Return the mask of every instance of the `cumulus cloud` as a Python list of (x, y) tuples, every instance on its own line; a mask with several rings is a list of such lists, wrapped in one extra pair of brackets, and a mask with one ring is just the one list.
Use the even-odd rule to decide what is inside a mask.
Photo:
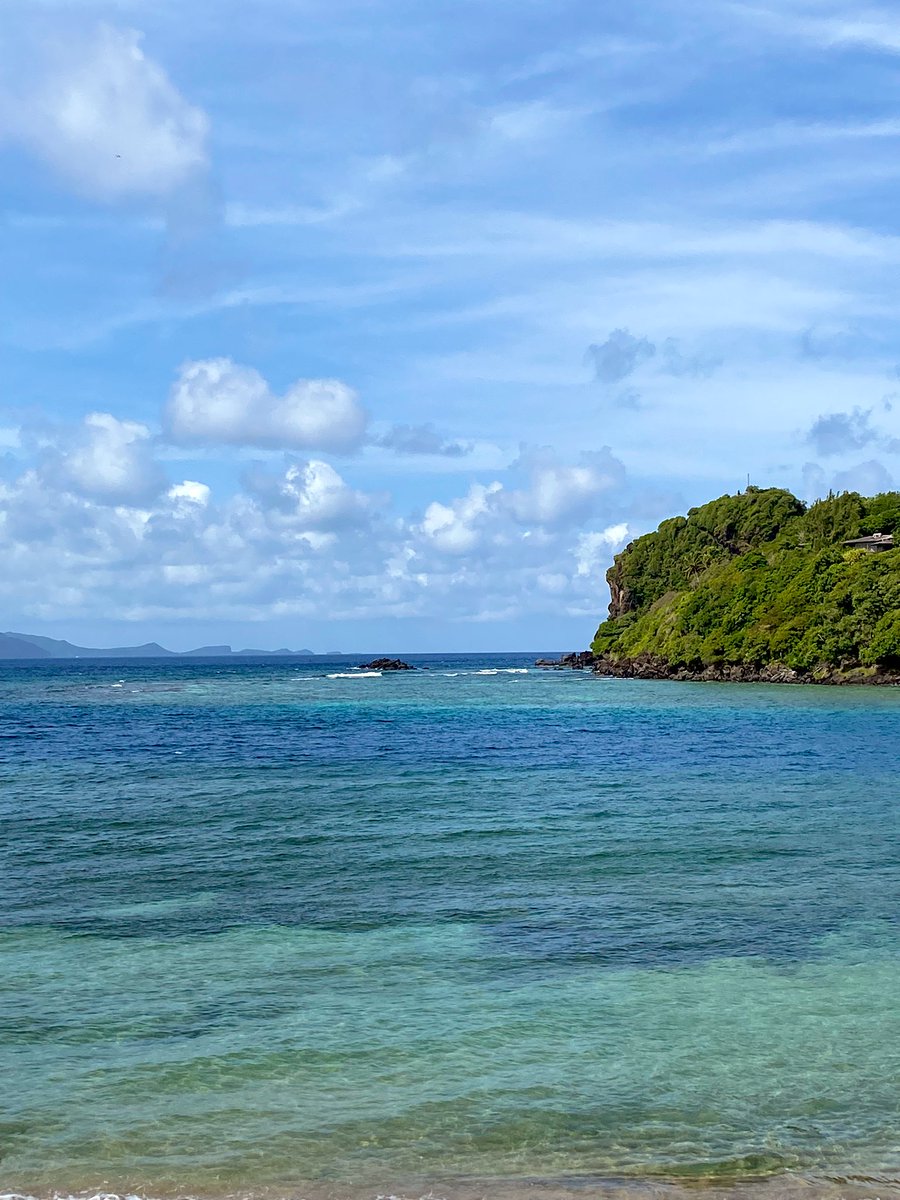
[(855, 490), (864, 495), (874, 495), (880, 492), (892, 490), (894, 486), (894, 479), (883, 464), (873, 459), (855, 465), (834, 475), (833, 486), (835, 491)]
[(817, 463), (806, 463), (802, 469), (804, 499), (811, 501), (824, 497), (828, 492), (856, 491), (864, 495), (872, 495), (895, 488), (894, 481), (890, 473), (880, 461), (872, 459), (855, 464), (843, 470), (830, 474)]
[(472, 444), (444, 438), (431, 423), (418, 425), (398, 424), (394, 425), (385, 433), (374, 439), (374, 444), (404, 455), (429, 455), (455, 458), (464, 457), (472, 452)]
[(186, 363), (181, 369), (170, 396), (164, 417), (165, 432), (175, 442), (189, 444), (224, 444), (291, 449), (349, 452), (362, 445), (368, 419), (356, 393), (341, 381), (330, 379), (300, 379), (281, 395), (273, 393), (264, 377), (253, 368), (238, 365), (226, 357)]
[[(900, 452), (900, 439), (891, 438), (872, 424), (872, 409), (855, 408), (849, 412), (835, 412), (819, 416), (806, 435), (806, 440), (821, 456), (832, 456), (844, 454), (877, 443), (890, 453)], [(884, 406), (890, 412), (890, 403)]]
[(578, 576), (591, 577), (598, 575), (609, 562), (610, 552), (620, 548), (627, 540), (629, 529), (627, 523), (617, 523), (599, 531), (590, 532), (579, 535), (576, 550), (576, 569)]
[(260, 620), (303, 614), (317, 617), (428, 616), (468, 620), (503, 619), (504, 615), (549, 612), (596, 616), (601, 608), (602, 572), (625, 529), (624, 470), (608, 450), (582, 454), (572, 462), (547, 449), (524, 451), (502, 478), (474, 482), (458, 497), (433, 499), (418, 516), (391, 511), (389, 496), (357, 489), (332, 464), (317, 456), (249, 467), (235, 492), (216, 493), (202, 477), (168, 479), (153, 456), (155, 439), (145, 425), (94, 412), (72, 431), (46, 426), (27, 443), (34, 465), (18, 460), (0, 480), (0, 552), (8, 569), (0, 577), (0, 603), (23, 618), (64, 619), (104, 613), (115, 619), (148, 621), (202, 615), (204, 620)]
[(656, 350), (656, 346), (645, 337), (636, 337), (627, 330), (621, 328), (612, 331), (604, 342), (592, 344), (588, 347), (587, 356), (593, 366), (596, 377), (600, 382), (607, 384), (619, 383), (629, 376), (639, 367), (654, 357)]
[(208, 119), (205, 113), (187, 102), (158, 63), (143, 52), (140, 33), (103, 24), (87, 35), (55, 45), (40, 64), (24, 62), (21, 77), (9, 81), (0, 96), (0, 138), (17, 141), (51, 168), (76, 191), (88, 197), (108, 202), (131, 197), (166, 198), (203, 173), (208, 165)]
[(468, 553), (479, 547), (513, 545), (537, 532), (539, 536), (533, 544), (546, 544), (547, 538), (586, 521), (596, 513), (603, 497), (624, 484), (625, 474), (622, 464), (605, 447), (601, 452), (584, 452), (576, 464), (563, 463), (549, 447), (523, 453), (511, 468), (522, 484), (510, 489), (497, 480), (488, 485), (473, 484), (465, 495), (448, 503), (434, 502), (428, 508), (420, 527), (421, 534), (437, 549), (452, 554)]
[(871, 411), (856, 408), (851, 412), (840, 412), (820, 415), (807, 433), (806, 441), (820, 454), (825, 456), (841, 454), (865, 446), (877, 436), (870, 423)]
[(646, 364), (655, 361), (657, 373), (678, 378), (709, 378), (721, 364), (721, 359), (707, 354), (685, 352), (677, 339), (668, 337), (659, 345), (644, 336), (638, 337), (621, 328), (613, 331), (604, 342), (590, 345), (585, 356), (593, 367), (596, 380), (614, 389), (611, 395), (614, 404), (619, 408), (637, 410), (642, 407), (640, 392), (633, 386), (620, 386)]
[(502, 511), (503, 486), (496, 481), (488, 485), (473, 484), (466, 495), (447, 504), (433, 502), (427, 507), (421, 526), (421, 533), (439, 550), (452, 554), (464, 554), (474, 549), (489, 528), (490, 524)]
[(167, 491), (168, 498), (174, 501), (183, 503), (185, 505), (198, 505), (205, 508), (209, 503), (211, 495), (211, 489), (202, 482), (186, 480), (179, 484), (173, 485)]
[(220, 502), (191, 486), (174, 484), (145, 509), (100, 504), (74, 492), (55, 490), (33, 470), (0, 485), (0, 550), (8, 567), (0, 578), (0, 603), (26, 617), (65, 619), (103, 612), (120, 621), (202, 616), (204, 620), (264, 620), (288, 615), (339, 618), (385, 615), (481, 620), (540, 612), (586, 614), (593, 621), (600, 611), (605, 548), (611, 558), (614, 537), (603, 524), (595, 530), (525, 529), (510, 516), (500, 483), (474, 484), (465, 495), (449, 502), (433, 502), (417, 522), (382, 515), (374, 497), (358, 493), (335, 473), (315, 461), (290, 466), (268, 490), (250, 488)]
[(164, 486), (164, 477), (152, 454), (150, 429), (140, 423), (120, 420), (108, 413), (97, 412), (88, 415), (67, 449), (50, 458), (50, 470), (61, 475), (76, 493), (107, 503), (137, 504), (154, 498)]
[(371, 508), (371, 500), (362, 493), (352, 489), (331, 465), (318, 459), (305, 462), (291, 463), (281, 475), (260, 471), (248, 475), (246, 481), (250, 493), (263, 502), (274, 518), (302, 530), (317, 530), (332, 531), (362, 524)]
[(523, 454), (514, 466), (527, 476), (527, 485), (511, 492), (507, 501), (509, 510), (518, 522), (551, 528), (577, 524), (592, 515), (604, 494), (624, 483), (625, 473), (623, 466), (606, 447), (598, 452), (584, 452), (576, 464), (564, 464), (553, 451), (547, 448)]
[(809, 502), (824, 497), (828, 490), (827, 475), (818, 463), (806, 462), (802, 469), (802, 498)]

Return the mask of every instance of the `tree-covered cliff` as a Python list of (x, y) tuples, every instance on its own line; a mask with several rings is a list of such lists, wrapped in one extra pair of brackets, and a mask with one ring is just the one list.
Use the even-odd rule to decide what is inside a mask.
[(900, 669), (900, 548), (876, 552), (844, 547), (844, 541), (869, 533), (900, 533), (900, 492), (885, 493), (869, 499), (847, 492), (807, 506), (785, 490), (749, 488), (744, 494), (725, 496), (662, 523), (657, 531), (639, 538), (618, 555), (607, 576), (611, 592), (610, 616), (598, 629), (591, 651), (611, 664), (654, 660), (669, 670), (695, 671), (778, 665), (812, 677), (825, 670)]

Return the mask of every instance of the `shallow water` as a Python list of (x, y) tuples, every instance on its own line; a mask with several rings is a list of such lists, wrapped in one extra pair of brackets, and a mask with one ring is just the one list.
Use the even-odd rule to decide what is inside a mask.
[(865, 1174), (887, 1187), (899, 1172), (900, 952), (896, 742), (900, 724), (900, 691), (604, 681), (584, 674), (528, 671), (528, 657), (426, 660), (427, 671), (380, 676), (352, 671), (348, 662), (73, 662), (0, 666), (0, 817), (2, 828), (0, 1027), (0, 1186), (35, 1191), (99, 1186), (155, 1192), (373, 1185), (477, 1177), (733, 1179), (788, 1171), (818, 1178)]

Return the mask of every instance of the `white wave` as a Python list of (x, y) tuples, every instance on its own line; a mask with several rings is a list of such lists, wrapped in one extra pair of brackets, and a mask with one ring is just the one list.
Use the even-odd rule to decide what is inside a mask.
[(380, 678), (383, 673), (379, 671), (357, 671), (353, 672), (337, 673), (328, 674), (325, 678), (332, 679), (348, 679), (371, 678)]
[(498, 669), (482, 669), (474, 672), (475, 675), (482, 676), (494, 676), (499, 673)]
[[(53, 1192), (53, 1200), (143, 1200), (138, 1195), (129, 1193), (123, 1194), (100, 1192), (96, 1193), (64, 1194)], [(0, 1193), (0, 1200), (38, 1200), (34, 1195), (12, 1192), (14, 1193)]]

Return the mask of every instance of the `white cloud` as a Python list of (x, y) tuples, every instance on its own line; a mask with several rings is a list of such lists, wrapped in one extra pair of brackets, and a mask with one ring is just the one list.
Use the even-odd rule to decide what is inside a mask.
[(900, 136), (900, 120), (888, 119), (852, 122), (844, 121), (816, 121), (812, 122), (782, 121), (760, 128), (751, 128), (718, 137), (706, 144), (697, 147), (699, 152), (713, 155), (735, 153), (761, 153), (768, 154), (781, 149), (795, 149), (832, 143), (865, 141), (885, 138), (892, 139)]
[(165, 430), (176, 443), (225, 444), (292, 449), (311, 449), (346, 452), (360, 447), (366, 430), (367, 415), (354, 391), (341, 381), (328, 379), (297, 380), (283, 395), (275, 395), (262, 375), (255, 369), (238, 365), (225, 357), (186, 363), (182, 368), (171, 393), (165, 416)]
[(314, 530), (331, 531), (357, 526), (365, 523), (372, 502), (364, 494), (351, 488), (331, 465), (319, 460), (290, 464), (280, 477), (258, 472), (247, 480), (253, 495), (264, 503), (271, 520), (304, 531)]
[(440, 550), (452, 554), (464, 554), (472, 550), (478, 543), (487, 526), (489, 519), (500, 511), (498, 501), (503, 492), (502, 485), (496, 481), (488, 485), (473, 484), (465, 496), (453, 501), (449, 505), (438, 502), (431, 503), (426, 510), (420, 531)]
[(517, 143), (525, 143), (541, 139), (556, 133), (574, 115), (566, 110), (557, 108), (542, 100), (527, 103), (502, 107), (490, 113), (486, 121), (488, 131), (502, 140)]
[(892, 53), (900, 53), (900, 23), (895, 15), (875, 12), (870, 16), (863, 15), (860, 19), (851, 18), (822, 22), (822, 37), (829, 45), (854, 44)]
[(730, 10), (757, 25), (828, 48), (855, 46), (892, 53), (900, 53), (900, 24), (895, 13), (883, 8), (831, 3), (808, 3), (803, 0), (792, 3), (781, 3), (777, 7), (758, 3), (736, 3), (729, 6)]
[(629, 529), (627, 523), (618, 523), (600, 531), (580, 534), (577, 540), (576, 557), (577, 575), (581, 577), (596, 577), (609, 562), (610, 551), (620, 548), (628, 537)]
[(203, 506), (207, 506), (210, 500), (211, 490), (207, 485), (196, 481), (186, 480), (181, 483), (172, 486), (168, 489), (167, 496), (174, 501)]
[(562, 532), (589, 519), (595, 512), (603, 497), (624, 485), (626, 471), (608, 450), (584, 453), (577, 464), (564, 464), (550, 448), (524, 453), (512, 466), (513, 473), (523, 478), (523, 487), (509, 489), (497, 480), (488, 485), (473, 484), (465, 495), (448, 503), (434, 502), (427, 508), (418, 532), (439, 551), (454, 555), (467, 554), (478, 548), (518, 545), (536, 533), (533, 546), (547, 545)]
[(163, 485), (162, 472), (152, 456), (149, 429), (140, 423), (120, 420), (108, 413), (92, 413), (86, 417), (70, 448), (64, 451), (58, 461), (51, 458), (51, 471), (59, 471), (75, 492), (108, 503), (140, 503), (158, 494)]
[[(542, 451), (542, 466), (515, 466), (523, 487), (511, 492), (498, 481), (474, 484), (457, 500), (429, 503), (420, 522), (384, 512), (385, 498), (355, 489), (329, 464), (317, 459), (287, 463), (280, 473), (258, 470), (246, 479), (243, 490), (218, 504), (207, 485), (195, 479), (168, 485), (141, 507), (87, 494), (76, 474), (87, 469), (81, 458), (76, 471), (29, 470), (0, 487), (0, 550), (9, 569), (0, 577), (0, 603), (26, 617), (63, 619), (103, 612), (116, 620), (150, 620), (179, 618), (262, 620), (292, 615), (340, 618), (409, 616), (481, 621), (531, 613), (589, 615), (588, 626), (601, 610), (603, 550), (610, 556), (621, 527), (606, 525), (595, 531), (566, 523), (523, 528), (515, 511), (531, 487), (534, 513), (555, 519), (561, 509), (556, 499), (547, 506), (544, 477), (549, 470), (565, 482), (565, 467)], [(90, 482), (121, 483), (121, 475), (92, 464)], [(143, 434), (132, 430), (136, 439), (125, 446), (146, 444)], [(589, 558), (597, 570), (586, 573), (582, 565)], [(574, 490), (581, 495), (584, 483), (578, 475)]]
[(55, 46), (42, 67), (26, 64), (27, 76), (15, 81), (0, 101), (0, 137), (18, 141), (60, 175), (78, 193), (107, 202), (135, 196), (166, 197), (206, 170), (209, 122), (204, 112), (188, 103), (158, 64), (142, 52), (140, 33), (101, 25), (91, 35)]
[(528, 475), (528, 485), (524, 488), (511, 492), (508, 497), (508, 507), (514, 518), (521, 523), (553, 528), (581, 523), (592, 514), (603, 495), (624, 484), (625, 472), (621, 463), (613, 457), (608, 448), (598, 452), (583, 453), (577, 464), (563, 464), (552, 450), (546, 448), (524, 454), (515, 465)]

